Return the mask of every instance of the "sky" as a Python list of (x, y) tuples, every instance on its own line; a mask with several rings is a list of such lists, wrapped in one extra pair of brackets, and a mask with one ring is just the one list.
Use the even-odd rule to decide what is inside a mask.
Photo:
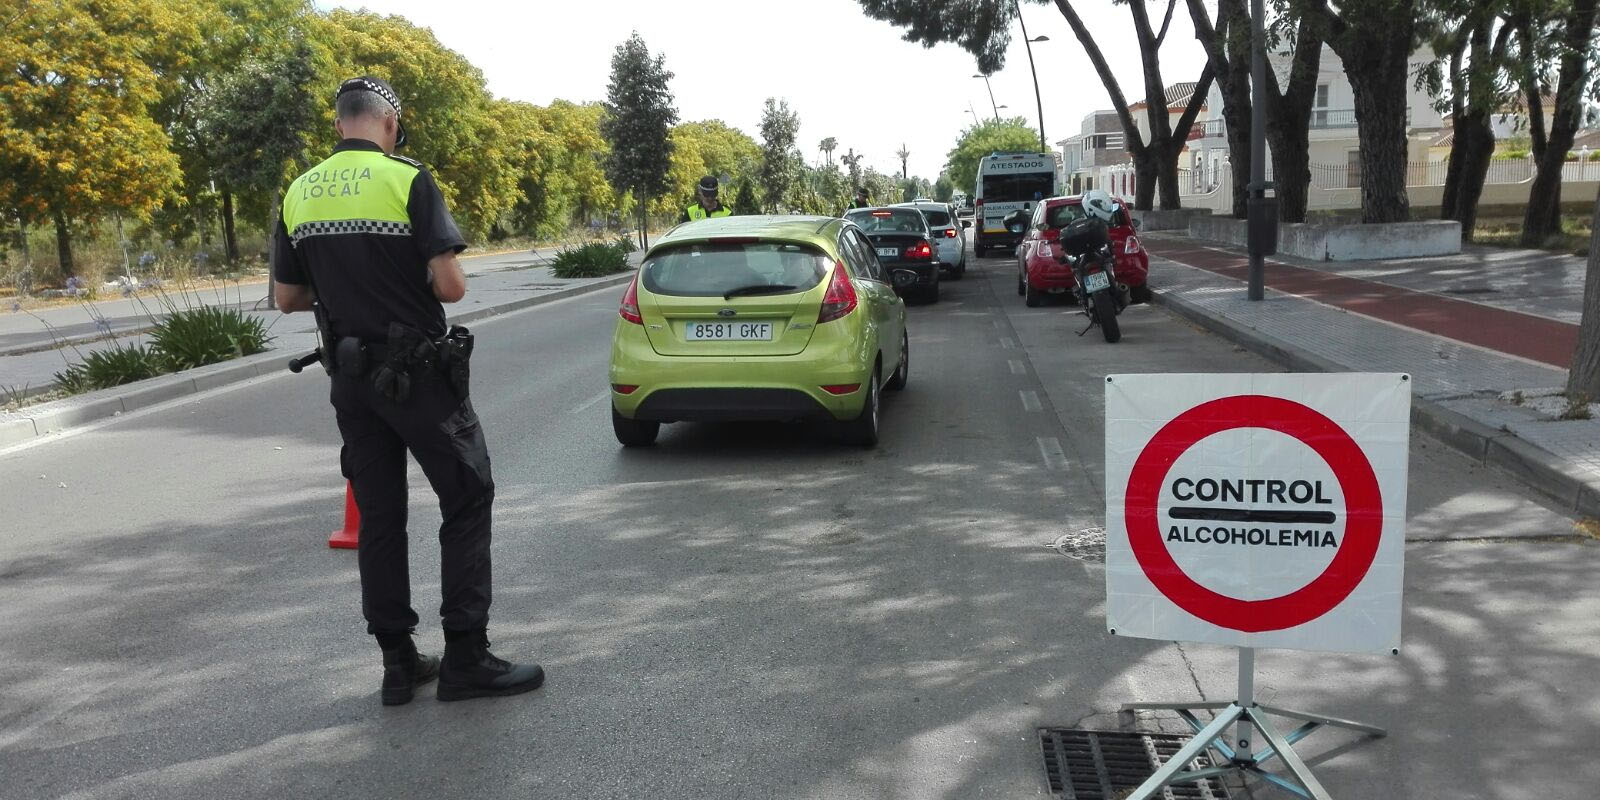
[[(820, 158), (816, 145), (828, 135), (839, 139), (839, 155), (852, 148), (871, 166), (889, 175), (900, 172), (896, 151), (905, 144), (911, 174), (934, 179), (964, 127), (995, 113), (972, 56), (953, 43), (928, 49), (902, 39), (902, 28), (866, 17), (855, 0), (534, 0), (525, 3), (485, 0), (366, 0), (362, 2), (317, 1), (319, 8), (338, 6), (401, 16), (432, 31), (444, 45), (464, 55), (483, 72), (493, 95), (542, 105), (559, 98), (577, 102), (604, 100), (613, 50), (636, 29), (675, 75), (670, 84), (681, 120), (719, 119), (757, 138), (762, 104), (768, 96), (784, 99), (800, 116), (799, 148), (810, 162)], [(1084, 115), (1111, 106), (1104, 87), (1056, 5), (1022, 2), (1022, 15), (1030, 35), (1051, 40), (1033, 45), (1049, 145), (1078, 132)], [(1141, 68), (1129, 8), (1106, 0), (1078, 0), (1075, 8), (1092, 31), (1130, 103), (1143, 97)], [(1028, 60), (1020, 33), (1015, 31), (1005, 68), (989, 79), (1000, 116), (1022, 116), (1036, 126), (1038, 118)], [(1167, 84), (1197, 79), (1205, 60), (1183, 2), (1179, 2), (1162, 54), (1162, 76)], [(1166, 6), (1152, 2), (1149, 13), (1158, 20)]]

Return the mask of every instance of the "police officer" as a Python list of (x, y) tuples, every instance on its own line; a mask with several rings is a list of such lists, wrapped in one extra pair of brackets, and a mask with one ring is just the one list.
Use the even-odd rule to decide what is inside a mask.
[(871, 206), (867, 189), (864, 187), (857, 187), (855, 197), (847, 206), (847, 210), (859, 208), (866, 208)]
[[(323, 336), (322, 359), (332, 375), (331, 400), (343, 442), (340, 468), (352, 485), (361, 520), (358, 555), (363, 614), (383, 653), (382, 703), (389, 706), (410, 702), (415, 688), (437, 678), (439, 701), (514, 694), (539, 688), (545, 676), (537, 664), (511, 664), (489, 653), (486, 628), (491, 597), (490, 526), (494, 485), (484, 435), (466, 392), (471, 340), (466, 328), (447, 329), (442, 303), (460, 301), (467, 288), (457, 255), (466, 245), (431, 174), (417, 162), (392, 154), (406, 140), (399, 97), (385, 81), (363, 76), (343, 82), (337, 92), (335, 129), (342, 138), (330, 157), (293, 181), (285, 196), (272, 250), (276, 302), (284, 312), (315, 310)], [(419, 653), (411, 638), (419, 617), (411, 607), (407, 547), (406, 451), (411, 451), (437, 493), (441, 509), (443, 660)]]
[(715, 176), (706, 176), (699, 180), (696, 191), (696, 202), (688, 206), (680, 219), (680, 223), (705, 219), (709, 217), (726, 217), (732, 214), (732, 210), (721, 203), (719, 197), (719, 183)]

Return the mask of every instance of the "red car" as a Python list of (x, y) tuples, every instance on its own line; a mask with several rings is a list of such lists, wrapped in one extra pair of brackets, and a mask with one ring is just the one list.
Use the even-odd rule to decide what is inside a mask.
[[(1029, 307), (1041, 305), (1047, 295), (1058, 294), (1070, 296), (1074, 283), (1071, 267), (1059, 261), (1056, 242), (1061, 228), (1086, 215), (1081, 206), (1081, 195), (1046, 199), (1036, 207), (1027, 232), (1017, 248), (1017, 290)], [(1117, 282), (1127, 288), (1130, 303), (1148, 302), (1151, 294), (1147, 285), (1149, 261), (1126, 209), (1128, 205), (1120, 198), (1116, 198), (1124, 209), (1109, 230), (1114, 254)]]

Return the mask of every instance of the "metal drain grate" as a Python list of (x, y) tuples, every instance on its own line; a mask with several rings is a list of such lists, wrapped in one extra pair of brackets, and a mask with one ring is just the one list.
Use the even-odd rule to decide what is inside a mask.
[[(1039, 734), (1050, 791), (1067, 800), (1120, 800), (1150, 776), (1188, 741), (1188, 736), (1153, 733), (1082, 730), (1069, 728), (1039, 728)], [(1214, 777), (1198, 781), (1168, 786), (1157, 796), (1169, 800), (1223, 800), (1232, 797), (1225, 785)], [(1204, 768), (1212, 765), (1207, 755), (1201, 755), (1190, 768)]]

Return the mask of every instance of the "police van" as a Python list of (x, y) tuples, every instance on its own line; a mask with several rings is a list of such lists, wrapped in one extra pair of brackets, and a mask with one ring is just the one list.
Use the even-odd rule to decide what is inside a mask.
[(1015, 248), (1022, 236), (1008, 232), (1003, 219), (1013, 211), (1033, 208), (1035, 203), (1060, 194), (1063, 171), (1059, 155), (1054, 153), (995, 153), (981, 158), (978, 167), (974, 199), (976, 214), (975, 254), (982, 258), (991, 250)]

